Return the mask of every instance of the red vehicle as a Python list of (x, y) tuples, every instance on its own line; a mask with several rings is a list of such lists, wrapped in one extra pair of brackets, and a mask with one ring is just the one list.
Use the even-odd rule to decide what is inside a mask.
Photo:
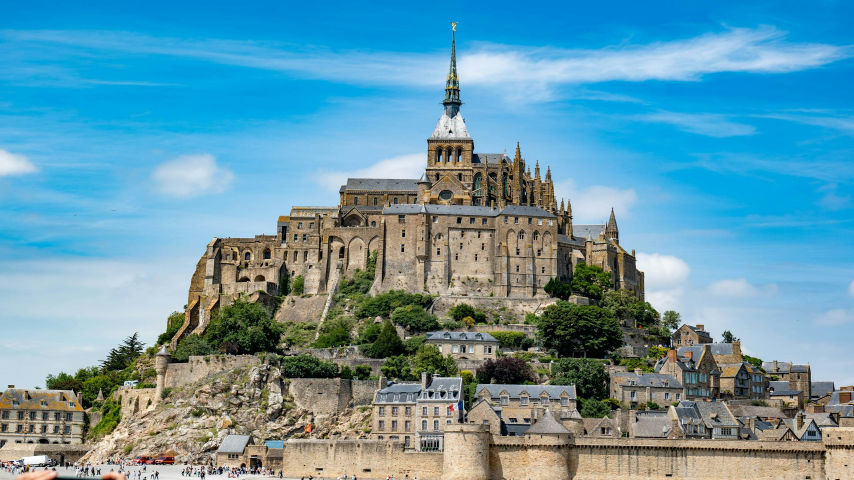
[(151, 464), (152, 460), (150, 456), (138, 456), (133, 459), (132, 459), (131, 463), (137, 465), (147, 464)]
[(173, 456), (161, 456), (154, 459), (152, 463), (156, 465), (172, 465), (176, 462), (175, 461)]

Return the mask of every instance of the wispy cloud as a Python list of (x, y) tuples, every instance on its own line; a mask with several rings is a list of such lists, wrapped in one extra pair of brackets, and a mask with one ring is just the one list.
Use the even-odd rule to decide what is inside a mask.
[(37, 171), (37, 169), (33, 163), (25, 156), (20, 154), (15, 154), (0, 148), (0, 177), (33, 173)]
[(849, 296), (854, 297), (854, 281), (851, 281), (848, 287), (848, 292)]
[(820, 115), (813, 113), (808, 115), (806, 111), (804, 114), (799, 114), (783, 113), (777, 114), (757, 115), (761, 117), (787, 121), (832, 129), (847, 135), (854, 135), (854, 117), (850, 116), (841, 116), (833, 114), (824, 114)]
[(757, 131), (753, 125), (735, 122), (720, 114), (699, 114), (662, 111), (660, 112), (632, 116), (633, 119), (645, 122), (670, 124), (686, 132), (707, 136), (720, 138), (725, 137), (754, 135)]
[(836, 152), (831, 152), (826, 155), (781, 157), (765, 157), (758, 155), (742, 153), (721, 152), (697, 154), (695, 162), (674, 164), (670, 167), (675, 169), (694, 168), (699, 168), (723, 174), (734, 174), (764, 178), (766, 173), (819, 180), (831, 183), (854, 178), (854, 163), (843, 157)]
[(638, 199), (637, 193), (634, 188), (624, 189), (601, 185), (594, 185), (587, 187), (579, 187), (573, 179), (566, 179), (555, 183), (555, 193), (557, 198), (564, 198), (571, 202), (573, 216), (576, 222), (605, 222), (613, 206), (618, 218), (629, 216)]
[(814, 322), (819, 325), (828, 326), (841, 326), (854, 322), (854, 309), (832, 309), (814, 318)]
[(712, 295), (731, 298), (748, 298), (770, 296), (776, 295), (778, 291), (777, 284), (755, 285), (750, 283), (744, 278), (737, 278), (735, 279), (726, 279), (715, 282), (710, 285), (707, 290)]
[(156, 167), (152, 174), (152, 178), (158, 191), (168, 196), (183, 198), (192, 197), (210, 193), (217, 193), (227, 190), (234, 178), (234, 174), (229, 170), (218, 165), (215, 158), (209, 154), (198, 154), (181, 156)]
[(842, 210), (850, 207), (852, 203), (852, 199), (851, 195), (842, 194), (838, 193), (838, 185), (834, 183), (823, 186), (817, 190), (822, 195), (817, 202), (818, 205), (825, 209), (834, 211), (838, 210)]
[[(509, 95), (518, 91), (518, 85), (525, 85), (525, 97), (533, 100), (550, 98), (555, 87), (565, 84), (578, 84), (614, 81), (698, 81), (705, 75), (723, 72), (784, 73), (818, 67), (851, 56), (850, 48), (828, 44), (787, 42), (785, 32), (772, 27), (736, 28), (690, 38), (637, 45), (627, 44), (596, 49), (560, 49), (549, 47), (526, 47), (480, 43), (471, 48), (460, 48), (459, 60), (463, 83), (493, 87)], [(443, 81), (435, 72), (442, 71), (447, 61), (446, 54), (416, 54), (393, 52), (337, 51), (315, 47), (310, 50), (302, 46), (246, 41), (211, 39), (200, 40), (150, 36), (128, 32), (102, 31), (5, 30), (0, 35), (6, 41), (25, 45), (56, 44), (92, 50), (113, 51), (191, 58), (221, 64), (291, 73), (300, 76), (354, 84), (432, 86)]]

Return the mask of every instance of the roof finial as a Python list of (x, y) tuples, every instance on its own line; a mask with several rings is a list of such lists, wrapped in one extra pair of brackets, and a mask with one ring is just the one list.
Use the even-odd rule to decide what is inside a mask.
[(446, 94), (443, 103), (447, 115), (452, 118), (456, 116), (462, 103), (460, 99), (459, 90), (459, 82), (457, 74), (455, 47), (455, 34), (457, 23), (451, 21), (452, 31), (452, 46), (449, 72), (446, 83)]
[(517, 142), (515, 154), (515, 160), (519, 160), (521, 159), (520, 144), (517, 140)]

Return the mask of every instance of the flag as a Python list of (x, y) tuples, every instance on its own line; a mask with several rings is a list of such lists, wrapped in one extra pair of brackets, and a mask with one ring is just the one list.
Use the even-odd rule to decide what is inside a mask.
[(304, 432), (307, 433), (311, 433), (312, 429), (312, 425), (313, 424), (309, 423), (305, 426)]
[(454, 412), (455, 410), (455, 406), (456, 405), (452, 404), (448, 406), (448, 410), (451, 412)]

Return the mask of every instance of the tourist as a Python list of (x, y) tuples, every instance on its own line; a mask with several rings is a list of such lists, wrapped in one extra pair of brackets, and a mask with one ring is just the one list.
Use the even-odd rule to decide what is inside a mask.
[[(23, 473), (16, 478), (16, 480), (54, 480), (59, 474), (54, 470), (43, 470), (41, 471), (34, 471)], [(102, 480), (127, 480), (127, 477), (123, 474), (115, 472), (110, 472), (101, 476)]]

